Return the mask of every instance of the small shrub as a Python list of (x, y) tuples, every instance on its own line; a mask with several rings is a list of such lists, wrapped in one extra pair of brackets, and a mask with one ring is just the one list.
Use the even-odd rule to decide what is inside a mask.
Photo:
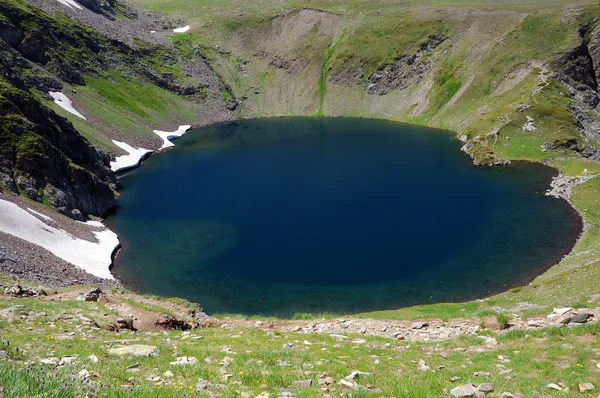
[(497, 321), (499, 325), (502, 330), (508, 329), (510, 325), (509, 326), (510, 317), (505, 314), (498, 314), (496, 317)]

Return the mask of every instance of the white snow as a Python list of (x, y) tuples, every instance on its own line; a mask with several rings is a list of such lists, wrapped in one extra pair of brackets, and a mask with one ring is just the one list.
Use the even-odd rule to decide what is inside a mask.
[(49, 251), (58, 257), (73, 264), (91, 274), (106, 279), (114, 279), (109, 270), (111, 262), (111, 256), (114, 250), (119, 244), (117, 235), (107, 228), (101, 231), (93, 231), (98, 242), (93, 242), (77, 238), (65, 231), (48, 225), (14, 203), (0, 199), (0, 231), (37, 245)]
[(148, 149), (140, 148), (135, 148), (124, 142), (120, 142), (113, 139), (113, 143), (128, 153), (128, 155), (119, 156), (115, 160), (110, 163), (112, 170), (116, 172), (121, 171), (138, 166), (143, 158), (153, 151)]
[(99, 221), (94, 221), (90, 220), (86, 222), (80, 222), (86, 225), (93, 226), (91, 227), (96, 227), (105, 228), (104, 224), (103, 223)]
[(85, 120), (87, 119), (73, 107), (72, 102), (66, 95), (61, 92), (49, 92), (49, 95), (53, 97), (56, 104), (68, 112)]
[(161, 149), (173, 146), (175, 145), (169, 140), (175, 139), (180, 137), (192, 127), (189, 125), (181, 125), (176, 131), (172, 132), (163, 132), (165, 131), (154, 130), (154, 133), (163, 139), (164, 143)]
[(77, 9), (82, 10), (82, 7), (73, 0), (57, 0), (57, 1), (66, 6), (72, 9), (77, 8)]
[(187, 32), (190, 28), (190, 25), (186, 25), (186, 26), (178, 28), (173, 29), (173, 32), (176, 33), (183, 33)]
[(45, 215), (30, 208), (27, 208), (28, 211), (44, 219), (49, 221), (53, 221), (53, 219)]

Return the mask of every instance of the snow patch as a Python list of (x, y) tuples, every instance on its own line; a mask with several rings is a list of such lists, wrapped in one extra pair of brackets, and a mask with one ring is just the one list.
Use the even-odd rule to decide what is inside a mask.
[(167, 132), (156, 130), (153, 132), (159, 136), (159, 137), (163, 139), (164, 143), (161, 149), (164, 149), (175, 145), (169, 141), (180, 137), (190, 129), (192, 125), (181, 125), (176, 131), (172, 132)]
[(58, 257), (80, 268), (93, 275), (107, 279), (114, 279), (109, 270), (111, 263), (111, 257), (114, 250), (119, 244), (118, 236), (108, 228), (101, 231), (93, 231), (98, 242), (93, 242), (77, 238), (65, 231), (48, 225), (14, 203), (0, 199), (0, 231), (14, 236), (39, 246), (49, 251)]
[(85, 120), (87, 119), (73, 107), (72, 102), (66, 95), (61, 92), (49, 92), (49, 95), (53, 97), (56, 104), (68, 112)]
[(60, 3), (72, 9), (78, 8), (76, 9), (82, 10), (82, 7), (73, 0), (56, 0)]
[(533, 123), (534, 123), (534, 119), (532, 117), (528, 116), (527, 117), (527, 123), (522, 126), (522, 130), (530, 132), (536, 130), (536, 128)]
[(105, 227), (103, 223), (99, 221), (98, 221), (89, 220), (85, 222), (77, 221), (79, 222), (86, 225), (93, 227), (100, 228), (105, 228)]
[(140, 163), (148, 154), (154, 151), (142, 148), (135, 148), (124, 142), (120, 142), (113, 139), (113, 143), (128, 153), (128, 155), (119, 156), (115, 160), (110, 162), (111, 169), (116, 172), (122, 171), (130, 168), (137, 167)]
[(53, 219), (45, 215), (30, 208), (27, 208), (27, 210), (31, 213), (36, 215), (44, 219), (49, 221), (53, 221)]
[(187, 26), (173, 29), (173, 32), (176, 33), (183, 33), (187, 32), (190, 28), (190, 25), (185, 25)]

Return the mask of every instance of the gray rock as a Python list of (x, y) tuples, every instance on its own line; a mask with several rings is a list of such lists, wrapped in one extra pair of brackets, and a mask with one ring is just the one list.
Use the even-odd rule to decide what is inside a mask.
[(160, 353), (157, 347), (148, 345), (117, 345), (109, 350), (108, 353), (109, 355), (118, 356), (132, 356), (139, 357), (156, 356)]
[(292, 386), (294, 388), (306, 388), (312, 386), (313, 382), (312, 380), (308, 379), (306, 380), (293, 381)]
[(427, 322), (414, 322), (411, 324), (411, 328), (414, 329), (421, 329), (425, 328), (429, 326), (429, 323)]
[(477, 390), (486, 393), (491, 392), (493, 391), (493, 387), (491, 383), (481, 383), (477, 388)]
[(183, 365), (194, 365), (198, 364), (198, 362), (197, 358), (190, 356), (191, 357), (185, 356), (181, 356), (183, 357), (177, 357), (177, 360), (169, 363), (171, 365), (176, 365), (174, 366)]
[(455, 397), (472, 397), (476, 392), (477, 391), (475, 387), (471, 384), (465, 384), (467, 385), (458, 386), (454, 388), (450, 391), (450, 394)]
[(345, 377), (344, 380), (351, 381), (356, 380), (361, 376), (367, 376), (371, 374), (369, 373), (355, 370), (351, 372), (351, 374)]
[(104, 294), (102, 290), (99, 288), (97, 288), (92, 290), (85, 295), (85, 301), (90, 301), (97, 302), (101, 295)]
[(562, 324), (579, 323), (579, 324), (588, 322), (589, 319), (593, 318), (593, 314), (585, 313), (578, 313), (578, 314), (566, 317), (566, 318), (560, 321)]
[(562, 388), (558, 385), (555, 383), (548, 383), (543, 386), (550, 389), (558, 390), (556, 391), (562, 391)]
[(595, 389), (595, 386), (591, 383), (581, 383), (580, 382), (579, 387), (580, 392), (584, 393)]
[(198, 378), (198, 383), (196, 384), (196, 388), (199, 390), (204, 390), (210, 387), (213, 387), (214, 385), (214, 384), (208, 381), (201, 378)]

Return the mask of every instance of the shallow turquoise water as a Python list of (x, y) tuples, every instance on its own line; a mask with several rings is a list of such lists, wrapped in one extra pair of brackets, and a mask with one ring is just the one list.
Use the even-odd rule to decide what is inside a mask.
[(141, 292), (183, 297), (201, 303), (209, 313), (221, 312), (289, 316), (297, 312), (328, 312), (351, 313), (435, 302), (474, 299), (524, 283), (566, 254), (580, 230), (580, 223), (566, 202), (543, 196), (554, 170), (537, 164), (519, 163), (510, 167), (486, 169), (472, 167), (468, 158), (459, 151), (460, 144), (447, 133), (378, 120), (292, 118), (254, 120), (218, 125), (192, 131), (177, 141), (177, 148), (150, 158), (143, 166), (123, 177), (121, 205), (109, 222), (124, 243), (112, 273)]

